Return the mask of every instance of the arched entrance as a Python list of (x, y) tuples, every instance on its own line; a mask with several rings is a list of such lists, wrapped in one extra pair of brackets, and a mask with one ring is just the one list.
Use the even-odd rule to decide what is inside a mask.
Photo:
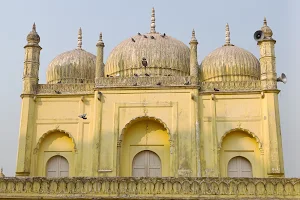
[(134, 157), (132, 165), (132, 176), (135, 177), (161, 177), (161, 161), (158, 155), (155, 153), (151, 151), (147, 150), (139, 152), (135, 157)]
[(66, 159), (68, 164), (68, 176), (75, 176), (75, 168), (74, 164), (76, 147), (74, 140), (70, 135), (63, 131), (59, 130), (53, 130), (46, 133), (40, 138), (35, 150), (35, 155), (36, 165), (34, 171), (34, 176), (48, 176), (48, 167), (49, 167), (48, 163), (50, 162), (50, 174), (60, 173), (65, 174), (66, 170), (62, 170), (61, 172), (57, 171), (55, 165), (60, 164), (62, 168), (67, 164), (61, 159)]
[(120, 137), (118, 155), (119, 161), (118, 166), (119, 172), (118, 176), (168, 176), (172, 175), (170, 168), (170, 139), (168, 131), (165, 127), (160, 121), (145, 117), (129, 123), (129, 126), (126, 126)]
[(46, 176), (50, 178), (53, 177), (68, 177), (69, 175), (69, 164), (66, 158), (65, 158), (61, 156), (54, 156), (48, 160), (47, 165)]
[(238, 156), (231, 159), (228, 164), (227, 171), (227, 176), (230, 177), (252, 177), (252, 168), (251, 164), (249, 160), (243, 157), (239, 156)]
[(263, 176), (264, 172), (264, 167), (263, 156), (261, 153), (260, 148), (261, 146), (259, 140), (243, 130), (234, 130), (231, 132), (226, 133), (221, 142), (221, 147), (219, 151), (219, 165), (220, 173), (221, 177), (229, 177), (227, 176), (234, 177), (259, 177)]

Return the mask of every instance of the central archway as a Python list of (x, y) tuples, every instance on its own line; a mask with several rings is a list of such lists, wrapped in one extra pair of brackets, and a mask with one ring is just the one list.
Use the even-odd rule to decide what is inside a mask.
[(160, 160), (161, 164), (161, 176), (170, 176), (170, 135), (167, 129), (164, 124), (154, 118), (139, 118), (136, 120), (132, 121), (125, 126), (120, 137), (119, 144), (118, 156), (119, 162), (119, 176), (133, 176), (133, 163), (135, 156), (142, 152), (150, 151), (157, 155)]

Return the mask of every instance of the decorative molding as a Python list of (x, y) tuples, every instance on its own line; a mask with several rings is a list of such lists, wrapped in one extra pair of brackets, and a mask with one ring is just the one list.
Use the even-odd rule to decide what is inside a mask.
[(236, 91), (260, 91), (261, 89), (261, 81), (259, 80), (254, 80), (252, 81), (223, 81), (205, 82), (201, 82), (201, 91), (206, 92), (212, 92), (216, 93), (216, 91), (214, 91), (214, 87), (215, 88), (219, 90), (219, 92)]
[(186, 177), (144, 178), (122, 177), (83, 177), (61, 178), (52, 178), (36, 177), (20, 178), (10, 177), (8, 178), (0, 178), (0, 199), (37, 199), (41, 198), (50, 199), (62, 199), (62, 197), (66, 199), (88, 199), (92, 197), (102, 199), (170, 199), (168, 198), (177, 199), (300, 199), (300, 179), (294, 178), (214, 178), (212, 177), (208, 178)]
[[(93, 83), (89, 84), (82, 84), (78, 83), (80, 84), (39, 84), (37, 88), (37, 92), (35, 93), (42, 95), (40, 94), (45, 94), (50, 95), (48, 94), (54, 95), (71, 94), (94, 94), (94, 85)], [(58, 94), (54, 91), (58, 91), (60, 93)]]
[(74, 150), (76, 154), (77, 150), (77, 147), (75, 141), (75, 140), (72, 135), (68, 132), (57, 128), (50, 130), (42, 135), (39, 139), (37, 143), (35, 148), (34, 149), (34, 154), (37, 154), (41, 144), (45, 137), (52, 133), (57, 132), (59, 132), (65, 134), (70, 138), (71, 138), (73, 143), (74, 143)]
[(230, 131), (224, 132), (226, 133), (222, 136), (218, 145), (218, 151), (220, 151), (221, 150), (223, 141), (226, 136), (230, 133), (237, 131), (241, 131), (245, 133), (246, 133), (254, 138), (255, 138), (255, 139), (258, 144), (258, 146), (261, 152), (263, 152), (263, 150), (262, 145), (263, 147), (261, 140), (252, 132), (247, 129), (244, 129), (239, 126), (236, 128), (228, 130)]
[(111, 77), (107, 78), (107, 77), (97, 79), (96, 82), (96, 88), (103, 88), (122, 87), (152, 87), (159, 88), (165, 86), (199, 86), (199, 82), (197, 77), (185, 76), (155, 76), (151, 77)]

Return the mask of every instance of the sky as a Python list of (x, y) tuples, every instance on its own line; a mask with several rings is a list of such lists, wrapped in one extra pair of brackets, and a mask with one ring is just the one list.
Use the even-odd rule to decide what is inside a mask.
[(83, 37), (83, 48), (96, 55), (96, 45), (100, 32), (103, 32), (103, 39), (105, 43), (105, 60), (112, 49), (122, 41), (134, 35), (138, 32), (145, 33), (150, 31), (150, 19), (152, 6), (156, 11), (156, 31), (170, 35), (188, 45), (191, 38), (192, 29), (195, 29), (198, 42), (198, 63), (202, 61), (205, 56), (215, 49), (223, 45), (225, 41), (225, 24), (229, 23), (231, 35), (231, 43), (252, 52), (255, 56), (259, 58), (259, 50), (253, 38), (253, 33), (262, 27), (264, 15), (273, 31), (273, 38), (277, 40), (276, 47), (277, 74), (284, 72), (288, 78), (288, 84), (279, 83), (278, 86), (281, 91), (279, 96), (282, 136), (286, 177), (300, 177), (300, 160), (297, 156), (300, 151), (300, 133), (298, 129), (300, 109), (299, 105), (300, 93), (296, 91), (300, 88), (298, 80), (300, 48), (299, 41), (300, 34), (299, 17), (300, 1), (294, 0), (285, 1), (279, 0), (212, 0), (208, 1), (198, 0), (164, 0), (153, 0), (149, 1), (135, 0), (115, 0), (103, 1), (91, 0), (87, 1), (73, 0), (29, 0), (24, 1), (8, 0), (0, 2), (0, 21), (1, 25), (0, 34), (0, 51), (1, 77), (0, 81), (1, 99), (0, 107), (1, 111), (0, 120), (1, 129), (0, 136), (0, 164), (3, 168), (6, 176), (15, 176), (21, 106), (22, 74), (23, 70), (24, 54), (23, 48), (26, 43), (26, 36), (31, 30), (34, 21), (41, 39), (40, 45), (43, 49), (40, 58), (40, 83), (45, 83), (47, 66), (58, 54), (76, 48), (78, 28), (82, 27)]

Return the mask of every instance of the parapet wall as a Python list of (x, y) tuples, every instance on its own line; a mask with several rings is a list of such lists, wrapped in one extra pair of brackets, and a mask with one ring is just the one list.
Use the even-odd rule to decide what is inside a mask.
[(185, 178), (143, 178), (121, 177), (99, 178), (90, 177), (58, 178), (44, 178), (40, 177), (26, 178), (0, 178), (0, 199), (150, 199), (241, 199), (300, 199), (300, 179), (276, 178)]

